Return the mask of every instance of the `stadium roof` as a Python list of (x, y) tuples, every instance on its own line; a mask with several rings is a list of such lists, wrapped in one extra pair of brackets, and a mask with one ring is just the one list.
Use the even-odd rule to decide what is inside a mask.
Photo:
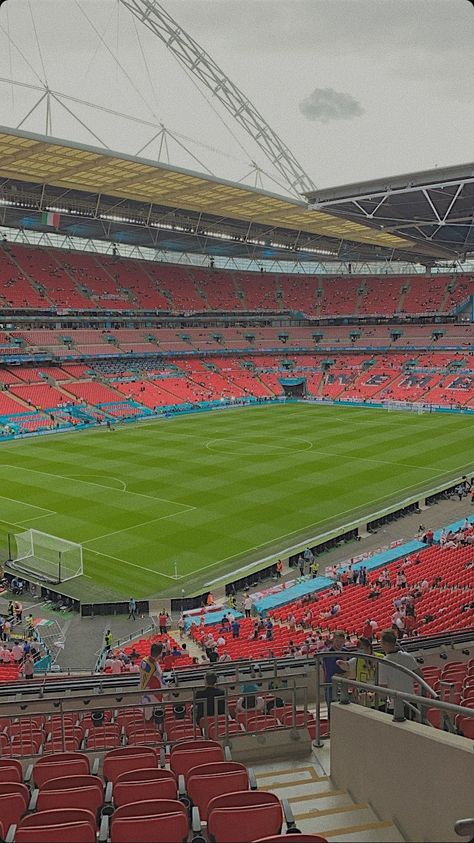
[[(60, 233), (160, 248), (238, 256), (309, 260), (432, 260), (449, 257), (451, 253), (444, 245), (413, 237), (411, 230), (405, 234), (383, 228), (360, 212), (357, 220), (350, 201), (348, 212), (342, 211), (336, 196), (335, 208), (309, 210), (307, 203), (236, 183), (124, 154), (0, 126), (0, 200), (4, 225), (47, 231), (40, 213), (45, 210), (60, 210)], [(320, 198), (330, 190), (317, 193)]]
[(470, 163), (354, 184), (313, 191), (306, 195), (311, 208), (332, 213), (342, 218), (370, 225), (396, 236), (407, 237), (423, 249), (428, 245), (445, 250), (455, 259), (463, 259), (474, 252), (474, 163)]

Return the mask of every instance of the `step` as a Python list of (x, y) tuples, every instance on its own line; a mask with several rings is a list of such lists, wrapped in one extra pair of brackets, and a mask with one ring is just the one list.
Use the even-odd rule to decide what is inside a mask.
[[(398, 834), (397, 840), (403, 839), (390, 821), (380, 821), (367, 803), (357, 803), (340, 808), (336, 807), (320, 811), (316, 808), (292, 809), (296, 825), (303, 833), (320, 834), (330, 840), (344, 840), (348, 839), (363, 840), (380, 840), (379, 833), (383, 830), (390, 828)], [(370, 839), (367, 835), (371, 830), (374, 834)]]
[(332, 843), (373, 843), (404, 843), (404, 838), (394, 824), (388, 821), (376, 821), (372, 823), (368, 823), (356, 826), (349, 830), (339, 829), (334, 828), (333, 831), (326, 831), (324, 836)]

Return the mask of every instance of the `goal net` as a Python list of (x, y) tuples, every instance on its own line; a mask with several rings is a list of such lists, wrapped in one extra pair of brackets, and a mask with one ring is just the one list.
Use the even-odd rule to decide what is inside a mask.
[(83, 557), (81, 545), (61, 538), (32, 529), (15, 534), (16, 548), (16, 555), (11, 566), (25, 573), (50, 582), (60, 583), (83, 574)]

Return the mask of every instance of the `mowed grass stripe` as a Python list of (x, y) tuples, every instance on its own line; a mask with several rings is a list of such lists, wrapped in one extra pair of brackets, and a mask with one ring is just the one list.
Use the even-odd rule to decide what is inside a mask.
[[(1, 444), (0, 475), (5, 494), (16, 500), (58, 512), (30, 525), (85, 544), (85, 571), (99, 589), (104, 586), (126, 596), (132, 590), (138, 597), (169, 591), (176, 561), (181, 579), (178, 585), (190, 592), (210, 574), (223, 573), (335, 525), (365, 512), (370, 512), (419, 488), (432, 486), (446, 473), (460, 474), (469, 471), (473, 440), (473, 422), (467, 417), (444, 414), (425, 415), (297, 404), (241, 408), (230, 411), (186, 416), (167, 421), (122, 427), (111, 433), (101, 430)], [(3, 516), (9, 521), (21, 520), (23, 530), (29, 525), (23, 508), (22, 518)], [(216, 440), (226, 449), (212, 452), (205, 444)], [(7, 533), (9, 525), (0, 525), (0, 533)], [(43, 510), (30, 510), (33, 517)]]

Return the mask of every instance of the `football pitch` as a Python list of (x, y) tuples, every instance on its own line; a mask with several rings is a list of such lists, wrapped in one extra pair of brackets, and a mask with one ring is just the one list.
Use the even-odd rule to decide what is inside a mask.
[(357, 518), (375, 513), (389, 504), (437, 486), (444, 480), (473, 470), (473, 419), (467, 415), (427, 414), (293, 403), (285, 405), (253, 406), (121, 426), (110, 432), (101, 428), (82, 433), (47, 436), (0, 444), (0, 544), (6, 549), (6, 534), (34, 528), (84, 545), (84, 576), (70, 582), (84, 600), (197, 593), (214, 581), (242, 577), (241, 568)]

